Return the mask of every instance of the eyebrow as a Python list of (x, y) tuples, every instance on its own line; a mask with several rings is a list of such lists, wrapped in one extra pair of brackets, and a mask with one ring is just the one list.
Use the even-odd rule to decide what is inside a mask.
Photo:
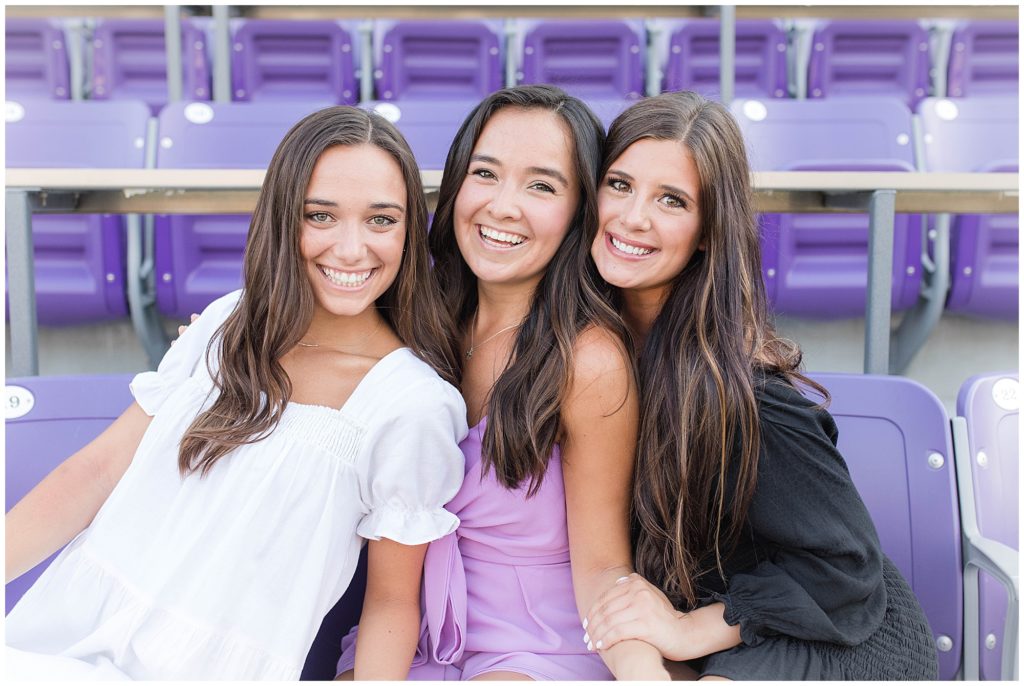
[[(548, 167), (530, 166), (526, 171), (530, 174), (547, 176), (558, 181), (565, 187), (569, 187), (569, 183), (565, 176), (557, 170)], [(477, 154), (473, 154), (470, 159), (471, 162), (481, 162), (498, 166), (502, 166), (500, 161), (493, 157), (487, 155)]]
[[(665, 184), (660, 184), (658, 188), (667, 192), (681, 196), (695, 206), (697, 204), (691, 195), (682, 189), (677, 187)], [(630, 182), (635, 182), (635, 179), (629, 174), (623, 171), (616, 169), (609, 169), (608, 174), (618, 176)]]
[[(387, 202), (375, 202), (370, 204), (369, 208), (374, 210), (389, 209), (404, 213), (405, 209), (403, 205), (397, 203)], [(338, 204), (332, 201), (318, 198), (307, 198), (303, 201), (305, 205), (314, 205), (338, 208)]]

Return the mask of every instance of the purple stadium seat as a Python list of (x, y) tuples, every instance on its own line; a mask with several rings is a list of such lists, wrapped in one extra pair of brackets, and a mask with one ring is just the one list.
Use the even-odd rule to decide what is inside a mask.
[[(1019, 402), (1017, 373), (976, 375), (962, 384), (957, 401), (957, 414), (966, 420), (970, 451), (969, 455), (978, 524), (981, 535), (1018, 550), (1019, 538)], [(988, 681), (1011, 678), (1001, 674), (1001, 658), (1004, 640), (1004, 625), (1007, 609), (1007, 592), (1003, 585), (982, 571), (979, 578), (980, 642), (980, 677)]]
[[(731, 107), (745, 137), (752, 168), (759, 171), (825, 170), (830, 171), (915, 171), (911, 140), (911, 114), (905, 105), (892, 98), (864, 98), (844, 100), (736, 100)], [(828, 318), (863, 316), (865, 305), (867, 277), (868, 216), (861, 214), (815, 214), (762, 215), (763, 272), (770, 299), (776, 311), (794, 315)], [(900, 311), (915, 304), (920, 286), (921, 221), (918, 215), (897, 215), (895, 222), (892, 307)]]
[[(124, 218), (116, 215), (39, 215), (33, 217), (36, 298), (38, 321), (43, 324), (70, 324), (124, 317), (127, 313), (125, 290)], [(143, 103), (132, 101), (112, 102), (26, 101), (19, 103), (8, 102), (6, 130), (6, 167), (79, 168), (142, 168), (149, 110)]]
[(478, 103), (480, 99), (456, 100), (428, 100), (406, 99), (398, 102), (368, 101), (360, 104), (361, 107), (379, 114), (395, 124), (410, 145), (420, 170), (439, 170), (443, 169), (451, 143), (465, 118)]
[(947, 87), (949, 97), (1010, 96), (1016, 97), (1019, 87), (1018, 59), (1019, 55), (1019, 37), (1017, 21), (969, 21), (959, 23), (954, 31), (951, 43)]
[(522, 44), (513, 56), (520, 64), (516, 79), (522, 84), (543, 83), (557, 86), (586, 101), (607, 127), (617, 114), (644, 95), (644, 64), (646, 40), (642, 24), (632, 20), (528, 20), (521, 22)]
[[(47, 377), (10, 378), (6, 380), (6, 409), (5, 512), (9, 510), (47, 474), (98, 435), (134, 401), (128, 389), (131, 375), (113, 376)], [(56, 554), (5, 586), (6, 615), (38, 577)]]
[[(118, 99), (134, 99), (146, 102), (155, 116), (168, 101), (166, 52), (164, 36), (165, 23), (158, 19), (106, 19), (97, 22), (94, 32), (93, 49), (92, 98), (97, 100)], [(181, 26), (182, 44), (183, 98), (193, 100), (210, 100), (211, 80), (210, 65), (207, 55), (205, 34), (193, 21), (183, 20)]]
[[(1019, 133), (1017, 97), (1005, 98), (925, 99), (918, 107), (924, 137), (924, 166), (927, 171), (960, 172), (1018, 172), (1017, 148)], [(986, 215), (958, 215), (952, 224), (950, 253), (951, 286), (946, 308), (951, 311), (1016, 321), (1018, 314), (1019, 224), (1017, 215)]]
[(337, 22), (326, 20), (270, 20), (248, 19), (232, 22), (232, 98), (239, 101), (290, 100), (306, 101), (326, 100), (333, 104), (354, 104), (358, 99), (358, 86), (355, 79), (354, 56), (358, 48), (349, 32)]
[(929, 93), (929, 45), (927, 32), (918, 22), (909, 20), (838, 20), (820, 22), (814, 33), (809, 66), (807, 94), (809, 98), (828, 98), (840, 96), (888, 96), (900, 98), (912, 108)]
[(7, 18), (5, 25), (5, 78), (7, 99), (28, 98), (39, 98), (67, 100), (71, 96), (69, 65), (64, 33), (59, 22), (46, 19), (24, 18)]
[[(769, 20), (737, 20), (735, 27), (735, 96), (746, 98), (783, 98), (788, 96), (787, 65), (787, 36), (776, 22)], [(665, 20), (664, 27), (669, 33), (663, 84), (663, 91), (694, 90), (708, 97), (720, 97), (719, 21), (714, 19)]]
[[(278, 101), (249, 103), (175, 103), (167, 106), (160, 114), (157, 168), (265, 168), (285, 133), (304, 116), (331, 103), (319, 102)], [(249, 217), (244, 215), (157, 215), (155, 223), (156, 308), (163, 314), (180, 317), (203, 310), (214, 299), (241, 286), (242, 258), (249, 226)]]
[(839, 448), (845, 458), (852, 477), (874, 521), (883, 549), (910, 583), (923, 608), (939, 647), (939, 680), (953, 679), (960, 667), (963, 638), (963, 574), (961, 564), (961, 538), (950, 423), (944, 407), (930, 390), (911, 380), (902, 377), (814, 373), (810, 376), (827, 388), (833, 397), (829, 410), (839, 426)]
[(385, 101), (430, 100), (479, 100), (503, 86), (502, 61), (502, 26), (494, 21), (394, 21), (382, 20), (375, 24), (375, 81), (378, 97)]
[(346, 592), (325, 617), (310, 649), (300, 676), (301, 680), (332, 681), (336, 674), (336, 665), (341, 653), (340, 646), (341, 637), (345, 636), (353, 626), (359, 623), (365, 591), (367, 568), (367, 550), (364, 545), (351, 582)]

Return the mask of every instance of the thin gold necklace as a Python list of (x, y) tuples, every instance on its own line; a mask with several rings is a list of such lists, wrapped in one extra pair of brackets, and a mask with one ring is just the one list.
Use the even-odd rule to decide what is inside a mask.
[[(337, 352), (347, 352), (337, 347), (325, 346), (319, 343), (302, 341), (300, 340), (296, 345), (300, 347), (311, 348), (323, 348), (329, 350), (333, 350)], [(364, 345), (374, 338), (374, 337), (378, 332), (384, 320), (380, 318), (377, 325), (371, 333), (362, 343)]]
[(511, 325), (505, 327), (499, 330), (478, 344), (474, 344), (475, 327), (477, 322), (478, 310), (474, 314), (473, 324), (470, 331), (471, 338), (469, 348), (465, 351), (465, 356), (467, 360), (471, 358), (475, 350), (495, 338), (499, 335), (511, 329), (519, 327), (525, 319)]

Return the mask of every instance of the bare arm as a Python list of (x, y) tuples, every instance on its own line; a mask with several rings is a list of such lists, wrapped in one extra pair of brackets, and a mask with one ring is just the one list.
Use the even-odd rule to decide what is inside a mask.
[[(609, 333), (595, 328), (584, 332), (578, 339), (572, 384), (562, 411), (565, 434), (562, 441), (563, 467), (572, 573), (578, 611), (581, 619), (602, 593), (614, 586), (616, 580), (632, 572), (628, 516), (638, 424), (638, 403), (635, 385), (624, 347)], [(647, 642), (627, 639), (605, 649), (595, 646), (617, 679), (668, 679), (660, 652)], [(585, 633), (581, 624), (580, 639), (582, 643)]]
[(402, 680), (407, 678), (418, 640), (421, 619), (420, 598), (420, 587), (426, 544), (409, 546), (383, 538), (378, 541), (369, 541), (367, 585), (357, 638), (354, 675), (357, 680), (373, 679)]
[(137, 403), (133, 404), (100, 435), (57, 467), (8, 512), (5, 518), (6, 540), (5, 583), (25, 573), (69, 541), (89, 525), (129, 466), (151, 419)]

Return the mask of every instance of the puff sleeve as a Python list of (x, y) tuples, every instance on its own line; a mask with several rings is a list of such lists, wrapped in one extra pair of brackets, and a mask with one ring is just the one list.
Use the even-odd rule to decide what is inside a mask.
[(756, 488), (748, 514), (751, 535), (765, 554), (754, 567), (730, 577), (726, 594), (717, 596), (726, 605), (725, 621), (740, 625), (742, 641), (754, 646), (773, 634), (850, 646), (864, 642), (881, 624), (887, 603), (882, 574), (883, 556), (872, 520), (835, 445), (838, 434), (833, 418), (825, 411), (816, 408), (793, 388), (774, 382), (760, 399), (762, 446)]
[(161, 361), (156, 371), (143, 372), (135, 376), (130, 384), (130, 389), (136, 401), (148, 415), (153, 416), (174, 391), (200, 368), (205, 369), (205, 355), (211, 339), (218, 328), (234, 309), (241, 295), (241, 289), (221, 297), (205, 308), (201, 315), (169, 349)]
[(392, 399), (386, 417), (375, 429), (371, 438), (364, 487), (364, 500), (369, 510), (356, 528), (362, 538), (376, 540), (387, 538), (409, 546), (426, 543), (452, 533), (460, 523), (458, 517), (442, 507), (459, 491), (465, 474), (464, 456), (458, 444), (468, 433), (465, 404), (458, 390), (436, 376), (417, 380)]

